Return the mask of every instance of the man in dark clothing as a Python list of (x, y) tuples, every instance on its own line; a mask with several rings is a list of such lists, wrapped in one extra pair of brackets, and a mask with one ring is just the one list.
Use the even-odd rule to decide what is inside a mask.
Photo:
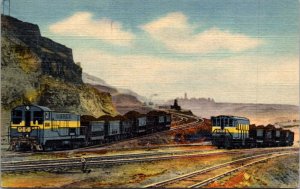
[(82, 157), (81, 160), (82, 165), (81, 170), (84, 174), (85, 173), (87, 168), (86, 161), (84, 157)]

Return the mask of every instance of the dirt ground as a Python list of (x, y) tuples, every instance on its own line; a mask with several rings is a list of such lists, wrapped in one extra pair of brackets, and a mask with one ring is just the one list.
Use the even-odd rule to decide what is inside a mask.
[[(93, 167), (89, 167), (93, 171), (90, 173), (83, 173), (79, 170), (74, 170), (62, 172), (41, 172), (19, 173), (3, 173), (1, 187), (37, 187), (44, 188), (48, 187), (71, 188), (76, 188), (111, 187), (115, 188), (122, 187), (141, 187), (156, 182), (168, 179), (207, 167), (232, 160), (242, 155), (238, 154), (234, 155), (223, 154), (206, 157), (195, 157), (157, 161), (151, 162), (132, 163), (120, 165), (104, 165), (98, 168)], [(298, 160), (299, 156), (291, 156), (270, 160), (266, 163), (262, 163), (235, 174), (231, 177), (225, 178), (218, 182), (213, 183), (208, 187), (272, 187), (276, 186), (285, 187), (295, 187), (298, 183)]]
[(286, 156), (273, 159), (269, 160), (265, 163), (260, 163), (253, 166), (249, 167), (245, 170), (240, 171), (230, 176), (228, 176), (205, 187), (212, 188), (298, 188), (299, 184), (299, 154), (295, 154), (297, 155), (292, 155), (288, 157)]
[(177, 176), (206, 167), (216, 164), (232, 160), (232, 157), (228, 155), (217, 155), (219, 156), (201, 157), (195, 157), (180, 159), (174, 159), (151, 162), (136, 163), (117, 165), (104, 166), (100, 168), (91, 168), (92, 172), (88, 174), (87, 173), (83, 173), (79, 170), (74, 170), (62, 173), (39, 172), (23, 173), (12, 173), (8, 174), (6, 173), (2, 175), (2, 187), (65, 187), (70, 188), (103, 187), (138, 187), (162, 180), (168, 179)]

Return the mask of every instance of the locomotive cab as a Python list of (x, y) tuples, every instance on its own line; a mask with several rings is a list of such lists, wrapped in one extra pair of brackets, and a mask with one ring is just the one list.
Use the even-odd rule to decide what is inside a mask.
[(50, 124), (47, 122), (49, 119), (51, 111), (52, 112), (49, 108), (41, 106), (33, 105), (21, 105), (23, 106), (18, 106), (11, 110), (11, 121), (9, 130), (10, 142), (10, 150), (41, 150), (42, 147), (39, 145), (41, 142), (41, 138), (42, 132), (45, 126)]

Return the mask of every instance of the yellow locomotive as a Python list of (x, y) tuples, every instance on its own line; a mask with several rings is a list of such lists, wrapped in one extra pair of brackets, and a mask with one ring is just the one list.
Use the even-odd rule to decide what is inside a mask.
[(250, 122), (248, 118), (234, 116), (220, 115), (221, 116), (211, 117), (212, 127), (212, 143), (220, 148), (220, 147), (229, 148), (236, 147), (251, 146), (252, 144), (251, 140), (249, 138), (249, 128)]

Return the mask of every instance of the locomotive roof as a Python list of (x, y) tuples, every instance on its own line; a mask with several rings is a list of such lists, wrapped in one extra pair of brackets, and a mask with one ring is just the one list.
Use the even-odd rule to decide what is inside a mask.
[(211, 116), (214, 117), (224, 117), (236, 119), (249, 120), (248, 118), (244, 117), (235, 116), (229, 115), (221, 115), (217, 116)]
[(43, 111), (54, 111), (48, 108), (48, 107), (36, 105), (30, 104), (32, 105), (23, 105), (17, 106), (14, 108), (12, 109), (14, 110), (18, 108), (22, 108), (22, 107), (26, 108), (27, 106), (32, 107), (36, 107), (42, 110)]

